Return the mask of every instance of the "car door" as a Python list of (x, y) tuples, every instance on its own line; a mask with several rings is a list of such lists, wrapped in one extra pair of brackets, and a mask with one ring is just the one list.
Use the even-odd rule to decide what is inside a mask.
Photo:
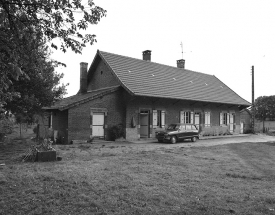
[(192, 125), (186, 125), (186, 130), (185, 135), (186, 133), (185, 137), (189, 137), (192, 136)]
[(192, 131), (191, 135), (193, 136), (196, 135), (194, 136), (198, 135), (198, 128), (194, 125), (192, 125)]
[(185, 129), (185, 125), (181, 125), (179, 128), (178, 135), (177, 134), (178, 138), (179, 139), (184, 139), (186, 131)]

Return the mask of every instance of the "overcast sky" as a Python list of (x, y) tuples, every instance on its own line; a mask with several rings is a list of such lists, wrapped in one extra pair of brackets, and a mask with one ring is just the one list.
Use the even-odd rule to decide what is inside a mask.
[(87, 46), (81, 55), (68, 52), (64, 54), (59, 51), (53, 53), (52, 58), (66, 63), (68, 67), (57, 70), (64, 73), (63, 83), (71, 83), (68, 87), (68, 96), (76, 94), (79, 88), (79, 74), (80, 62), (86, 62), (91, 64), (98, 49), (103, 51), (141, 59), (143, 50), (152, 50), (152, 62), (173, 66), (177, 66), (175, 61), (182, 58), (181, 41), (183, 45), (183, 57), (186, 61), (185, 68), (191, 70), (214, 75), (243, 98), (251, 103), (251, 65), (255, 66), (255, 99), (260, 96), (275, 95), (275, 0), (172, 0), (168, 1), (158, 0), (96, 0), (95, 4), (107, 10), (107, 15), (96, 25), (89, 27), (88, 32), (97, 35), (97, 43), (92, 46)]

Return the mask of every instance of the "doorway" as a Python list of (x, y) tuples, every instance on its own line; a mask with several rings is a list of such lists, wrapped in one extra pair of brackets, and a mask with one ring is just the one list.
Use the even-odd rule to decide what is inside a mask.
[(149, 129), (150, 129), (149, 124), (150, 113), (149, 110), (143, 110), (141, 111), (140, 112), (140, 137), (143, 138), (148, 138), (149, 136), (149, 132), (150, 134)]
[(102, 113), (93, 113), (92, 118), (92, 136), (95, 137), (104, 138), (104, 115), (106, 114)]

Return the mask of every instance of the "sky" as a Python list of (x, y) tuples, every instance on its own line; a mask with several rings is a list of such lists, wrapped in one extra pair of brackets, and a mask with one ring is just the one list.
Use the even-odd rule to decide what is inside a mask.
[(107, 10), (107, 15), (96, 25), (92, 25), (87, 29), (87, 33), (96, 34), (98, 42), (91, 46), (89, 45), (83, 50), (82, 55), (69, 51), (64, 54), (60, 51), (54, 51), (51, 57), (66, 64), (67, 67), (56, 70), (65, 74), (62, 83), (69, 83), (66, 97), (76, 94), (79, 90), (80, 62), (87, 62), (90, 66), (98, 49), (107, 52), (142, 59), (142, 50), (152, 50), (151, 61), (162, 64), (176, 67), (176, 60), (182, 59), (182, 49), (186, 69), (204, 73), (214, 75), (230, 88), (247, 101), (252, 102), (252, 83), (251, 68), (254, 64), (255, 88), (255, 99), (260, 96), (275, 95), (275, 0), (172, 0), (168, 1), (160, 0), (94, 0), (95, 4)]

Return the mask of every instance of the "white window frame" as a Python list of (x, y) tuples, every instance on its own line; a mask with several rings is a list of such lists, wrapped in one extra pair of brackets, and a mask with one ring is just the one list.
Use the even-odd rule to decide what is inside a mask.
[(228, 112), (221, 112), (220, 115), (220, 125), (227, 125), (225, 126), (229, 125), (229, 121), (230, 117)]
[(163, 110), (153, 110), (153, 128), (164, 128), (165, 126), (165, 111)]
[(180, 114), (180, 123), (189, 124), (193, 124), (194, 122), (194, 112), (192, 111), (181, 111)]

